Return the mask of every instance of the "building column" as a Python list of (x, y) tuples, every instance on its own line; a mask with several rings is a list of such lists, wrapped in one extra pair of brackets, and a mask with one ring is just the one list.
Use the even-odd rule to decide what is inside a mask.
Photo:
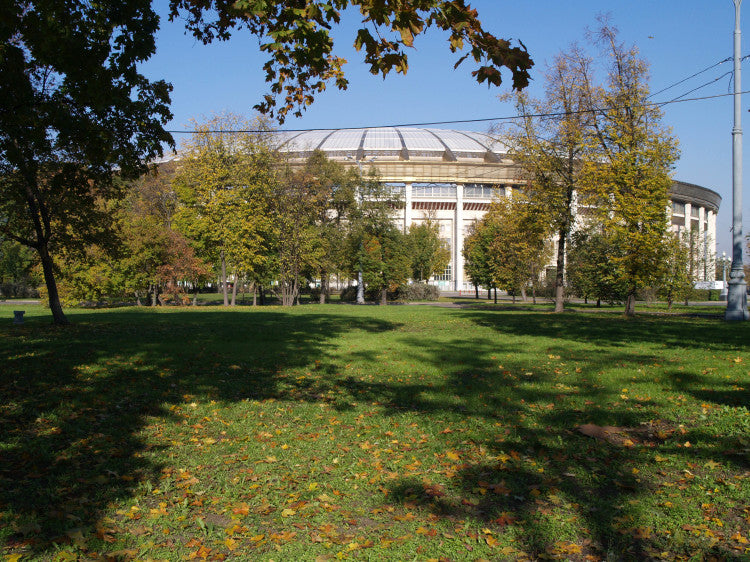
[(453, 273), (453, 278), (454, 291), (461, 291), (463, 286), (464, 266), (463, 247), (464, 237), (463, 226), (464, 222), (463, 201), (463, 196), (464, 184), (456, 184), (456, 207), (454, 217), (454, 243), (453, 260), (454, 264)]
[(707, 281), (708, 259), (708, 245), (707, 234), (704, 226), (705, 214), (705, 207), (701, 206), (698, 211), (698, 219), (699, 223), (698, 234), (698, 238), (700, 246), (699, 252), (701, 268), (699, 278), (703, 281)]
[(707, 234), (709, 255), (708, 258), (708, 272), (709, 280), (713, 281), (716, 277), (716, 213), (709, 209), (706, 210), (707, 216)]
[(407, 233), (409, 228), (411, 225), (413, 220), (412, 215), (412, 183), (406, 183), (404, 190), (404, 200), (405, 204), (404, 213), (404, 232)]

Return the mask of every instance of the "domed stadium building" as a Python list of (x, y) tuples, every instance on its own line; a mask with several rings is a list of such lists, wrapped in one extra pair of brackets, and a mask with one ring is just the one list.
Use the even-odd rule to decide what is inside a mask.
[[(502, 143), (483, 133), (454, 130), (400, 127), (279, 132), (279, 149), (287, 155), (292, 163), (301, 163), (315, 150), (322, 150), (329, 159), (359, 168), (364, 174), (375, 168), (381, 181), (402, 192), (404, 206), (396, 220), (406, 229), (412, 224), (430, 217), (439, 224), (441, 236), (451, 249), (451, 262), (444, 272), (433, 279), (442, 290), (473, 291), (473, 286), (464, 272), (463, 241), (471, 225), (487, 211), (492, 200), (498, 197), (512, 197), (514, 190), (522, 189), (525, 183)], [(697, 273), (697, 281), (714, 280), (716, 217), (722, 198), (714, 191), (694, 184), (675, 181), (670, 191), (671, 207), (668, 211), (673, 229), (677, 231), (689, 228), (698, 233), (702, 266)]]

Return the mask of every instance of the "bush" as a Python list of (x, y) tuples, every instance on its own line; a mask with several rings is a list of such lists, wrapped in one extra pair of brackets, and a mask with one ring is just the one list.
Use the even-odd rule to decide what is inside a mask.
[(39, 298), (39, 293), (37, 288), (24, 281), (19, 281), (17, 282), (12, 282), (2, 283), (0, 286), (0, 298)]
[[(322, 291), (320, 287), (314, 287), (309, 290), (310, 302), (315, 303), (319, 303), (320, 299), (321, 291)], [(330, 302), (330, 294), (326, 296), (326, 302)], [(356, 298), (356, 291), (355, 293), (355, 300)]]
[(415, 283), (400, 286), (395, 295), (397, 300), (406, 301), (437, 301), (440, 296), (440, 291), (437, 286), (424, 283)]
[(643, 301), (649, 304), (656, 302), (658, 298), (658, 289), (651, 287), (647, 287), (649, 288), (644, 288), (638, 291), (636, 295), (636, 300)]
[(357, 292), (357, 286), (349, 286), (342, 290), (340, 294), (340, 300), (343, 302), (356, 302)]
[[(81, 300), (74, 297), (72, 288), (63, 282), (57, 281), (58, 296), (62, 307), (72, 307), (80, 305)], [(49, 300), (46, 285), (41, 285), (38, 289), (40, 304), (48, 308), (49, 308)]]

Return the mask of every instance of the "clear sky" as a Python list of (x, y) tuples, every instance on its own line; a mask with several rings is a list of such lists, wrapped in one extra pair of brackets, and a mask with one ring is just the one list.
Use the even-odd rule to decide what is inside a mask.
[[(608, 13), (626, 43), (636, 44), (651, 67), (651, 91), (656, 92), (733, 55), (734, 6), (732, 0), (539, 0), (535, 1), (475, 0), (471, 5), (477, 9), (486, 28), (499, 37), (523, 40), (536, 64), (532, 72), (531, 94), (540, 95), (546, 63), (573, 42), (585, 43), (585, 28), (595, 26), (597, 14)], [(302, 118), (289, 118), (281, 129), (303, 129), (376, 126), (503, 117), (513, 115), (513, 109), (496, 98), (510, 87), (491, 88), (479, 85), (469, 76), (473, 67), (467, 64), (452, 69), (458, 57), (449, 52), (446, 36), (435, 30), (418, 39), (409, 55), (409, 73), (405, 76), (393, 74), (384, 79), (370, 75), (361, 55), (352, 48), (359, 14), (347, 14), (335, 34), (337, 53), (348, 60), (345, 70), (350, 81), (349, 89), (342, 92), (332, 88), (320, 95)], [(142, 69), (151, 79), (162, 78), (174, 85), (172, 110), (175, 116), (168, 128), (177, 130), (189, 128), (189, 120), (226, 110), (251, 116), (253, 107), (267, 91), (257, 39), (247, 34), (236, 34), (229, 42), (205, 46), (186, 35), (181, 21), (169, 22), (163, 17), (155, 56)], [(732, 186), (731, 135), (733, 124), (733, 104), (731, 95), (713, 99), (672, 104), (664, 107), (664, 121), (680, 141), (681, 156), (673, 175), (677, 179), (714, 189), (723, 199), (717, 222), (718, 254), (731, 249)], [(686, 96), (693, 97), (732, 93), (731, 60), (655, 97), (654, 101), (668, 101), (708, 82), (718, 80)], [(742, 16), (743, 54), (750, 54), (750, 3), (745, 3)], [(440, 128), (487, 131), (489, 122), (433, 125)], [(750, 234), (750, 196), (745, 188), (743, 233)], [(743, 127), (750, 132), (750, 93), (743, 97)], [(744, 90), (750, 90), (750, 76), (744, 63)], [(750, 166), (745, 155), (746, 184), (750, 186)], [(166, 0), (155, 1), (162, 14), (166, 14)]]

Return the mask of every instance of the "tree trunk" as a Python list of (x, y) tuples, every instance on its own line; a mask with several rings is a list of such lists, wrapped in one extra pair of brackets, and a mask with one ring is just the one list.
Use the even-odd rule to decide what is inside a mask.
[(361, 268), (358, 272), (358, 282), (357, 291), (356, 304), (365, 304), (364, 295), (364, 291), (363, 274)]
[[(494, 288), (494, 304), (497, 304), (497, 288)], [(514, 295), (514, 303), (515, 301), (515, 293)]]
[(521, 295), (523, 302), (527, 302), (528, 298), (527, 300), (526, 288), (522, 286), (521, 289)]
[(158, 290), (158, 283), (154, 283), (151, 288), (152, 294), (151, 292), (152, 302), (151, 307), (155, 307), (159, 305)]
[(325, 272), (321, 272), (321, 284), (320, 289), (319, 304), (325, 304), (328, 296), (329, 290), (329, 281), (328, 276)]
[(490, 287), (487, 292), (487, 300), (491, 300), (492, 296), (492, 291)]
[(53, 323), (57, 325), (68, 325), (69, 322), (64, 313), (60, 301), (56, 281), (54, 277), (54, 272), (53, 261), (49, 253), (46, 242), (41, 242), (37, 249), (39, 254), (43, 270), (46, 288), (47, 288), (49, 305), (53, 318)]
[(381, 291), (380, 305), (387, 305), (387, 288), (384, 287)]
[(296, 281), (286, 281), (281, 283), (281, 288), (282, 306), (293, 306), (299, 291)]
[(260, 305), (263, 306), (266, 304), (265, 297), (265, 288), (261, 285), (259, 288), (259, 295)]
[(229, 306), (227, 286), (226, 263), (224, 250), (222, 250), (220, 255), (221, 265), (221, 282), (223, 294), (224, 305), (225, 307)]
[(564, 312), (564, 279), (565, 257), (567, 232), (567, 228), (561, 228), (558, 234), (557, 267), (555, 282), (555, 313), (560, 313)]
[(625, 314), (626, 316), (631, 317), (635, 316), (635, 302), (636, 300), (634, 292), (628, 294), (626, 303)]
[(232, 307), (236, 306), (236, 296), (237, 292), (238, 278), (236, 270), (233, 273), (233, 284), (231, 300), (231, 305)]
[(597, 308), (601, 308), (601, 299), (599, 298), (597, 298), (596, 306)]
[(193, 304), (192, 302), (193, 306), (197, 306), (198, 305), (198, 301), (197, 296), (198, 298), (198, 291), (199, 293), (197, 282), (194, 289)]
[(253, 295), (252, 306), (255, 307), (257, 306), (257, 283), (253, 281), (252, 287), (253, 291)]
[(533, 304), (537, 304), (536, 297), (536, 290), (535, 285), (532, 285), (532, 302)]
[(134, 291), (134, 294), (136, 298), (136, 306), (142, 306), (142, 303), (140, 299), (139, 293), (138, 291)]
[(474, 285), (475, 289), (475, 299), (479, 300), (479, 292), (478, 285), (476, 284)]

